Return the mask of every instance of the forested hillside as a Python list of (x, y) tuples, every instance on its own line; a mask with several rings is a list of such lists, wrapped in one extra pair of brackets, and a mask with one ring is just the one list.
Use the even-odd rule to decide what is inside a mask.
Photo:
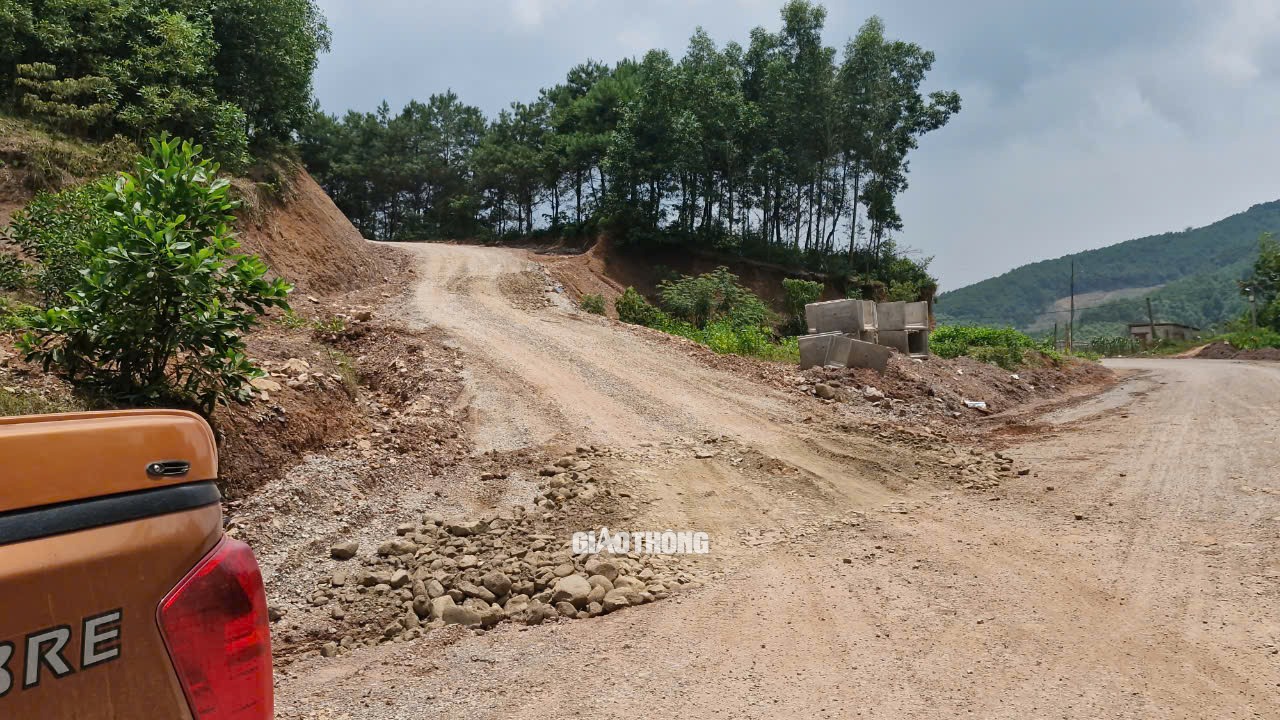
[(328, 49), (330, 32), (314, 0), (119, 0), (0, 0), (0, 107), (75, 135), (105, 140), (117, 135), (138, 146), (147, 137), (164, 132), (197, 140), (230, 170), (250, 164), (252, 152), (267, 143), (287, 143), (311, 110), (313, 73), (318, 53)]
[[(1260, 234), (1280, 230), (1280, 201), (1259, 204), (1208, 226), (1136, 239), (1102, 248), (1026, 265), (999, 276), (938, 296), (937, 315), (944, 321), (1025, 328), (1055, 301), (1070, 294), (1071, 261), (1076, 263), (1076, 293), (1162, 286), (1150, 294), (1158, 321), (1178, 322), (1204, 328), (1220, 324), (1244, 310), (1237, 282), (1247, 276), (1258, 253)], [(1077, 307), (1077, 326), (1108, 324), (1113, 331), (1121, 324), (1146, 319), (1145, 296), (1105, 302), (1095, 307)]]
[(942, 127), (960, 107), (960, 96), (947, 90), (923, 94), (921, 88), (935, 55), (913, 43), (889, 39), (879, 18), (870, 18), (841, 51), (823, 44), (824, 8), (802, 0), (791, 0), (782, 9), (780, 30), (754, 29), (745, 47), (733, 41), (721, 46), (699, 28), (679, 60), (661, 49), (608, 65), (591, 59), (570, 69), (564, 81), (489, 118), (450, 91), (412, 102), (397, 113), (384, 103), (374, 114), (352, 111), (341, 118), (318, 113), (301, 134), (306, 165), (367, 237), (388, 240), (514, 237), (543, 231), (561, 235), (610, 233), (619, 244), (691, 246), (882, 282), (890, 293), (912, 298), (931, 283), (923, 263), (911, 263), (896, 252), (891, 235), (903, 225), (894, 203), (907, 186), (908, 156), (921, 135)]

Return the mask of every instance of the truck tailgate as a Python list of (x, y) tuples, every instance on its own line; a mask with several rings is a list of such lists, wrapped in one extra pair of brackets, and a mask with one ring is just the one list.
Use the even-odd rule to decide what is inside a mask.
[[(5, 598), (0, 620), (0, 718), (75, 718), (79, 720), (192, 717), (157, 623), (157, 605), (221, 538), (221, 512), (214, 489), (214, 503), (187, 509), (0, 545), (0, 597)], [(22, 525), (29, 529), (42, 520), (50, 527), (65, 529), (67, 520), (58, 517), (95, 501), (35, 510)], [(173, 491), (169, 487), (129, 495), (114, 511), (128, 513), (131, 501), (137, 513), (156, 508), (157, 494)], [(13, 518), (13, 513), (0, 514), (0, 533)], [(187, 503), (199, 498), (188, 494)], [(10, 533), (19, 524), (9, 523)]]

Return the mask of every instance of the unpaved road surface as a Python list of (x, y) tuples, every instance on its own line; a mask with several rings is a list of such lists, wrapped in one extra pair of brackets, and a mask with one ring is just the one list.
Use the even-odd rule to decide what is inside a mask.
[(434, 245), (415, 248), (426, 272), (414, 306), (421, 320), (448, 328), (469, 355), (484, 362), (471, 380), (480, 417), (476, 433), (498, 448), (570, 437), (622, 446), (723, 432), (800, 471), (784, 480), (766, 483), (719, 458), (675, 464), (647, 511), (654, 528), (710, 529), (714, 554), (725, 553), (723, 575), (699, 590), (595, 619), (525, 628), (507, 625), (477, 636), (453, 626), (419, 641), (362, 649), (336, 660), (301, 660), (277, 676), (279, 717), (354, 718), (826, 717), (831, 718), (1280, 718), (1280, 392), (1280, 365), (1188, 360), (1116, 362), (1125, 379), (1103, 395), (989, 441), (1033, 471), (993, 491), (966, 492), (916, 469), (909, 449), (806, 425), (804, 409), (767, 388), (688, 362), (670, 347), (564, 309), (520, 309), (511, 290), (530, 268), (528, 257), (513, 251)]

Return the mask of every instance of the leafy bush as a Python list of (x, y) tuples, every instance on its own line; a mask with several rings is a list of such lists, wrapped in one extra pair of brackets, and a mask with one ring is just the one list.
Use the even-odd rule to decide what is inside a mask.
[(945, 343), (954, 342), (968, 346), (1009, 347), (1032, 348), (1035, 343), (1029, 336), (1011, 328), (994, 328), (971, 326), (939, 326), (932, 334), (930, 339), (931, 349), (935, 343)]
[(76, 246), (86, 267), (78, 284), (68, 294), (70, 304), (41, 313), (18, 345), (29, 359), (53, 366), (114, 400), (137, 405), (177, 399), (210, 414), (216, 402), (249, 397), (248, 381), (263, 374), (246, 358), (243, 336), (269, 307), (289, 308), (285, 298), (291, 287), (281, 280), (267, 281), (267, 267), (256, 257), (232, 254), (238, 245), (229, 227), (235, 203), (227, 198), (229, 181), (217, 177), (218, 165), (199, 157), (202, 147), (175, 139), (151, 140), (151, 152), (137, 159), (134, 170), (99, 186), (101, 202), (110, 215), (104, 226)]
[(993, 363), (1011, 371), (1023, 363), (1025, 351), (1036, 348), (1036, 343), (1028, 336), (1011, 328), (998, 329), (994, 328), (962, 326), (939, 326), (930, 338), (930, 349), (933, 354), (945, 358), (968, 356), (986, 362)]
[(1014, 372), (1022, 363), (1024, 358), (1023, 348), (1003, 346), (970, 346), (968, 355), (978, 361), (995, 364), (1004, 369)]
[(1280, 348), (1280, 334), (1268, 328), (1257, 328), (1251, 330), (1239, 331), (1229, 334), (1226, 339), (1233, 347), (1243, 350), (1249, 350), (1265, 348)]
[(109, 215), (101, 201), (101, 190), (95, 185), (86, 185), (54, 193), (39, 193), (22, 209), (13, 215), (9, 230), (10, 239), (39, 263), (34, 272), (33, 284), (42, 297), (47, 308), (64, 302), (67, 293), (79, 282), (84, 261), (76, 247), (107, 225)]
[(0, 290), (17, 290), (25, 287), (27, 282), (26, 271), (26, 265), (18, 257), (11, 255), (0, 255)]
[(606, 312), (605, 300), (602, 294), (584, 294), (580, 301), (580, 308), (589, 313), (603, 316)]
[(807, 330), (805, 319), (805, 306), (820, 299), (823, 289), (822, 283), (797, 279), (787, 278), (782, 280), (782, 284), (784, 291), (784, 310), (788, 319), (787, 328), (791, 334), (804, 334)]
[(773, 342), (768, 332), (759, 325), (737, 325), (725, 316), (701, 329), (688, 321), (673, 317), (651, 304), (630, 286), (615, 302), (615, 307), (622, 321), (649, 327), (674, 335), (681, 336), (707, 346), (717, 353), (753, 356), (780, 362), (799, 363), (798, 343), (795, 338), (785, 339), (781, 344)]
[(615, 300), (615, 308), (621, 321), (648, 327), (658, 327), (669, 320), (665, 313), (653, 305), (632, 287), (628, 287), (621, 296)]
[(671, 315), (701, 328), (721, 319), (727, 319), (735, 326), (748, 325), (760, 327), (767, 323), (771, 314), (766, 305), (754, 294), (740, 284), (738, 278), (722, 265), (714, 271), (697, 276), (683, 276), (679, 280), (665, 281), (659, 285), (660, 305)]
[(40, 314), (40, 309), (20, 303), (14, 303), (4, 298), (0, 298), (0, 331), (9, 331), (29, 328), (36, 316)]

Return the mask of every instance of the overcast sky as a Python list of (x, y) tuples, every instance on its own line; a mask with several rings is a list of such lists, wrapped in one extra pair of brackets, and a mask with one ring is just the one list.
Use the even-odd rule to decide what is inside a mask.
[[(1144, 235), (1204, 225), (1280, 194), (1280, 0), (1077, 0), (1070, 2), (1015, 0), (861, 0), (827, 3), (826, 43), (838, 47), (873, 13), (885, 19), (888, 36), (917, 42), (938, 55), (925, 89), (956, 89), (964, 107), (949, 125), (925, 138), (911, 158), (910, 187), (898, 203), (906, 225), (898, 240), (930, 257), (944, 290), (960, 287), (1023, 264)], [(333, 32), (333, 51), (321, 59), (315, 92), (326, 111), (372, 110), (385, 98), (396, 110), (408, 101), (450, 88), (491, 115), (513, 100), (529, 101), (587, 57), (611, 63), (661, 46), (679, 58), (696, 26), (702, 25), (721, 46), (730, 39), (746, 44), (751, 27), (779, 28), (778, 0), (319, 0)]]

